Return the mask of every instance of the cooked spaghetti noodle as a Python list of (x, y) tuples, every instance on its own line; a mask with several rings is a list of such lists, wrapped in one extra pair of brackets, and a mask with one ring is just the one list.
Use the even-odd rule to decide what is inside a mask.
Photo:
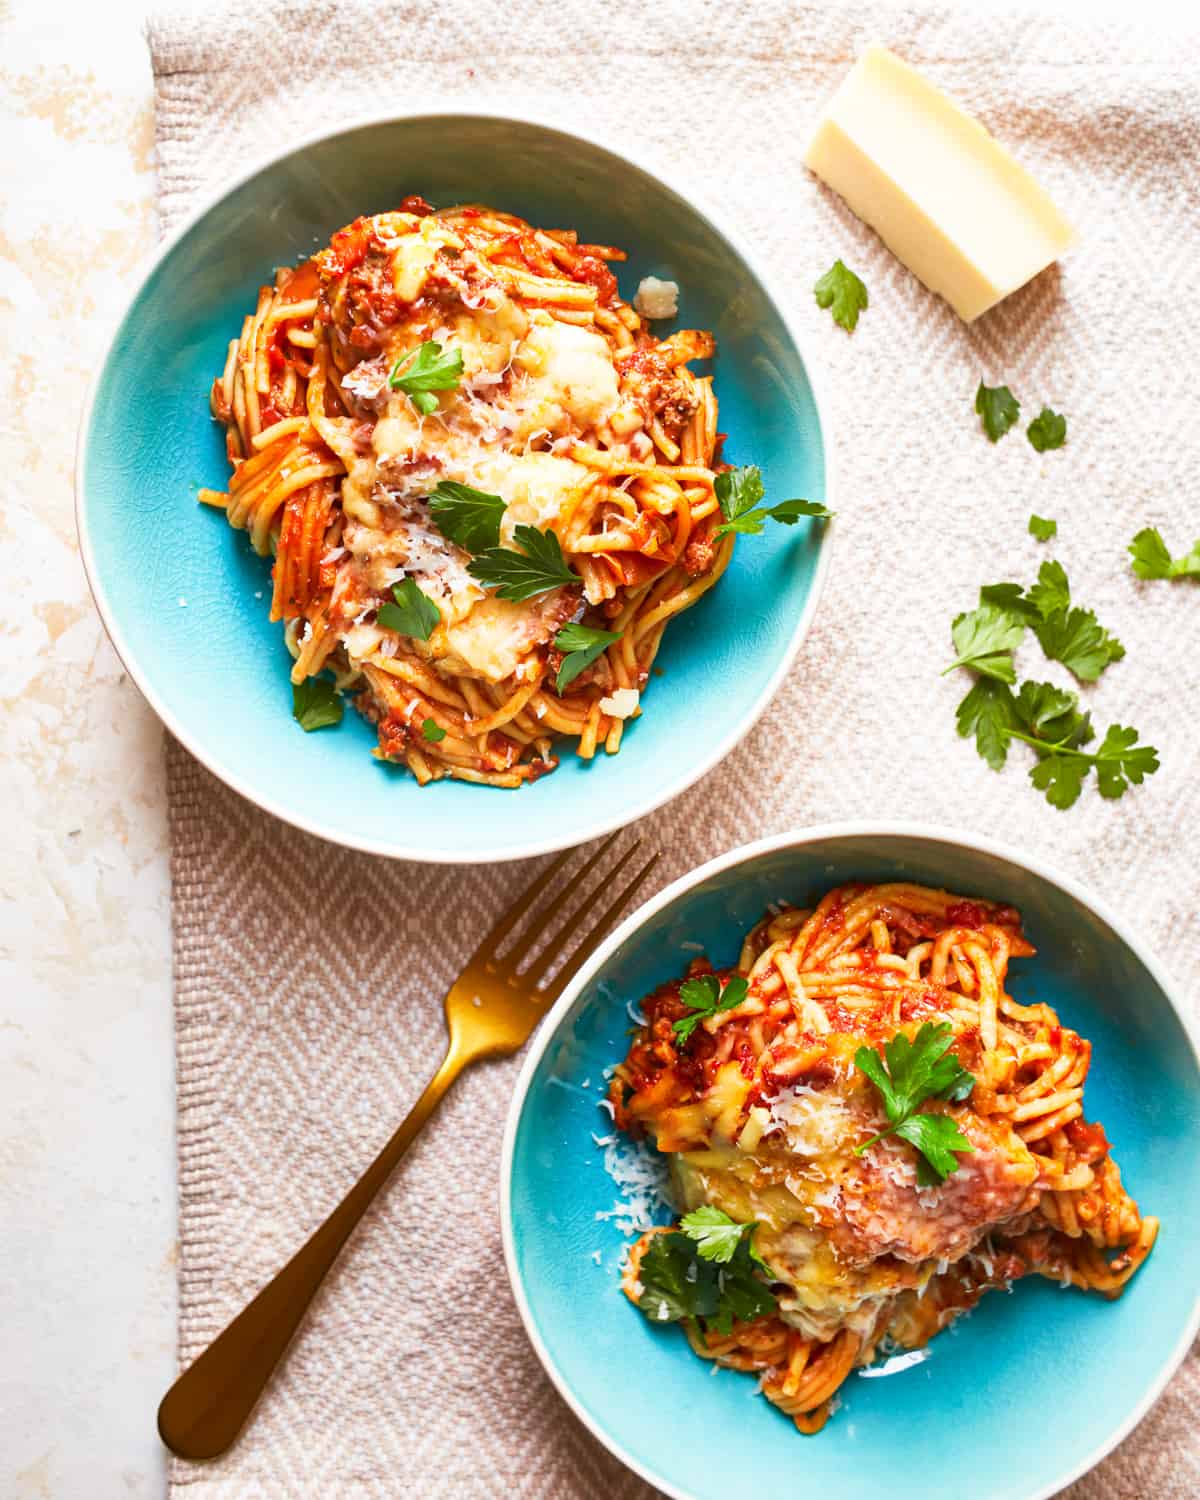
[[(295, 685), (327, 668), (378, 730), (379, 757), (406, 764), (421, 784), (444, 777), (515, 788), (555, 767), (554, 739), (569, 736), (583, 758), (618, 750), (626, 718), (636, 715), (666, 624), (714, 585), (731, 558), (733, 535), (716, 539), (717, 405), (710, 380), (687, 367), (715, 352), (711, 334), (683, 329), (660, 341), (620, 295), (608, 263), (625, 258), (616, 248), (579, 243), (573, 231), (547, 231), (486, 207), (434, 210), (412, 197), (396, 211), (359, 219), (334, 235), (328, 248), (264, 286), (212, 389), (212, 411), (225, 426), (232, 476), (228, 492), (202, 491), (263, 554), (275, 553), (270, 618), (284, 622)], [(470, 571), (472, 556), (440, 529), (428, 497), (443, 480), (504, 500), (499, 543), (511, 549), (518, 526), (552, 534), (577, 581), (519, 601), (488, 590)], [(559, 691), (556, 634), (571, 620), (619, 637)], [(438, 624), (425, 639), (389, 627), (379, 613), (401, 581), (412, 580), (437, 610)], [(396, 381), (429, 344), (458, 363), (459, 377), (417, 401)]]
[[(672, 982), (644, 1001), (645, 1022), (612, 1079), (610, 1095), (618, 1124), (669, 1154), (673, 1195), (681, 1213), (709, 1204), (740, 1224), (756, 1223), (753, 1241), (777, 1296), (776, 1310), (720, 1333), (696, 1317), (684, 1322), (695, 1352), (735, 1369), (758, 1372), (762, 1392), (808, 1433), (823, 1426), (838, 1386), (882, 1346), (919, 1347), (990, 1289), (1031, 1273), (1116, 1298), (1150, 1252), (1159, 1226), (1126, 1193), (1103, 1131), (1082, 1116), (1091, 1046), (1044, 1004), (1019, 1005), (1004, 988), (1010, 959), (1033, 955), (1015, 910), (911, 884), (835, 888), (811, 910), (787, 909), (763, 919), (744, 941), (736, 972), (750, 981), (742, 1003), (704, 1018), (682, 1042), (675, 1025), (691, 1011)], [(858, 1048), (879, 1048), (903, 1032), (911, 1041), (925, 1023), (949, 1025), (951, 1054), (974, 1078), (964, 1103), (935, 1101), (924, 1108), (950, 1115), (969, 1144), (944, 1182), (922, 1187), (913, 1146), (891, 1134), (856, 1152), (888, 1125), (875, 1086), (854, 1062)], [(644, 1294), (638, 1271), (653, 1237), (668, 1230), (649, 1230), (631, 1250), (624, 1287), (635, 1302)]]

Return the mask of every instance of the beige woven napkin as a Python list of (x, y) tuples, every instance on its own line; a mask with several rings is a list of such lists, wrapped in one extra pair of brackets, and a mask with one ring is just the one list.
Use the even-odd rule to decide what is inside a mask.
[[(799, 660), (762, 723), (726, 763), (642, 827), (664, 854), (663, 881), (733, 844), (793, 825), (843, 818), (930, 819), (998, 835), (1056, 861), (1115, 903), (1156, 944), (1194, 994), (1200, 970), (1193, 855), (1200, 812), (1200, 589), (1133, 579), (1123, 549), (1140, 526), (1156, 522), (1177, 551), (1194, 539), (1200, 444), (1192, 390), (1197, 344), (1187, 272), (1196, 270), (1200, 144), (1200, 44), (1196, 35), (1089, 29), (1003, 7), (953, 10), (667, 0), (652, 5), (526, 0), (341, 0), (162, 15), (152, 23), (162, 218), (167, 226), (246, 160), (352, 115), (433, 101), (523, 108), (608, 135), (694, 180), (757, 240), (831, 385), (829, 445), (838, 473), (839, 520), (827, 593)], [(529, 867), (456, 870), (394, 864), (337, 850), (261, 815), (172, 746), (169, 752), (178, 1036), (181, 1359), (191, 1359), (336, 1201), (409, 1105), (441, 1055), (440, 994), (487, 919), (529, 875)], [(496, 1203), (500, 1132), (516, 1063), (469, 1072), (349, 1250), (243, 1442), (213, 1466), (175, 1465), (172, 1490), (193, 1500), (414, 1495), (640, 1497), (649, 1494), (585, 1433), (544, 1378), (520, 1328), (503, 1271)], [(1079, 250), (969, 330), (922, 288), (800, 163), (806, 128), (863, 43), (884, 39), (979, 113), (1052, 191), (1080, 228)], [(1099, 720), (1135, 724), (1163, 755), (1161, 773), (1118, 804), (1101, 802), (1092, 786), (1071, 812), (1055, 812), (1029, 787), (1022, 760), (995, 776), (954, 733), (954, 708), (967, 683), (937, 675), (949, 656), (948, 622), (986, 580), (1031, 577), (1050, 553), (1067, 565), (1077, 596), (1124, 640), (1129, 653), (1087, 697)], [(1200, 1489), (1200, 1372), (1194, 1359), (1140, 1429), (1072, 1497), (1181, 1500)], [(971, 401), (980, 376), (1069, 415), (1070, 446), (1040, 458), (1017, 431), (993, 450), (979, 432)], [(851, 338), (812, 305), (811, 284), (838, 254), (864, 275), (872, 304)], [(1059, 541), (1041, 549), (1024, 533), (1030, 511), (1059, 520)]]

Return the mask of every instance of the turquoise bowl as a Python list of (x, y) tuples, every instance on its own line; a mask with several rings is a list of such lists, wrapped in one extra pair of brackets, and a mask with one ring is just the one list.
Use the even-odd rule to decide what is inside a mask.
[[(933, 827), (844, 825), (796, 832), (733, 851), (674, 883), (625, 922), (572, 983), (539, 1032), (518, 1083), (506, 1131), (501, 1203), (507, 1265), (526, 1330), (548, 1373), (579, 1417), (620, 1459), (671, 1496), (710, 1500), (755, 1494), (825, 1500), (1041, 1500), (1072, 1481), (1109, 1451), (1142, 1417), (1184, 1355), (1200, 1324), (1196, 1246), (1200, 1241), (1200, 1067), (1194, 1035), (1164, 973), (1113, 913), (1064, 878), (999, 845)], [(1010, 985), (1017, 998), (1046, 1000), (1095, 1045), (1086, 1092), (1087, 1116), (1104, 1122), (1126, 1182), (1142, 1208), (1161, 1217), (1160, 1241), (1121, 1299), (1113, 1303), (1032, 1278), (984, 1299), (976, 1310), (931, 1342), (926, 1360), (881, 1379), (854, 1374), (843, 1388), (841, 1406), (822, 1433), (807, 1438), (758, 1395), (752, 1377), (721, 1371), (693, 1355), (680, 1329), (651, 1327), (619, 1291), (618, 1260), (627, 1241), (606, 1216), (619, 1196), (595, 1143), (613, 1128), (598, 1104), (605, 1086), (601, 1071), (624, 1056), (630, 1019), (626, 1006), (684, 969), (698, 938), (717, 965), (734, 962), (742, 935), (774, 900), (806, 903), (832, 885), (855, 879), (910, 879), (1016, 904), (1039, 955), (1015, 962)]]
[(827, 526), (810, 521), (743, 540), (722, 583), (667, 634), (642, 717), (628, 727), (619, 756), (585, 764), (567, 746), (557, 773), (515, 793), (447, 781), (422, 790), (406, 773), (372, 759), (373, 731), (351, 711), (338, 728), (305, 735), (292, 718), (287, 654), (279, 626), (268, 623), (269, 567), (218, 512), (196, 504), (197, 487), (227, 488), (222, 432), (208, 415), (207, 392), (245, 313), (276, 265), (298, 261), (354, 216), (393, 207), (408, 192), (440, 205), (477, 200), (629, 250), (618, 279), (628, 298), (646, 273), (673, 279), (682, 287), (678, 325), (711, 328), (719, 341), (713, 368), (730, 461), (761, 465), (770, 496), (830, 500), (821, 417), (810, 373), (790, 324), (746, 252), (684, 193), (616, 151), (543, 124), (458, 112), (369, 122), (311, 141), (249, 174), (197, 214), (165, 243), (130, 301), (108, 348), (82, 422), (77, 478), (77, 511), (83, 556), (100, 614), (130, 675), (171, 732), (225, 782), (278, 817), (338, 843), (386, 855), (453, 863), (510, 859), (573, 845), (643, 815), (684, 789), (727, 754), (760, 714), (793, 659), (815, 605), (827, 555)]

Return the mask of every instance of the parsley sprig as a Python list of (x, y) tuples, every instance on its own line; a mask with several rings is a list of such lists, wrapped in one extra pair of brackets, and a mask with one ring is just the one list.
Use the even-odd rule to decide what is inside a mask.
[(437, 409), (438, 399), (434, 392), (458, 389), (463, 371), (463, 359), (461, 350), (445, 351), (442, 345), (434, 340), (428, 340), (398, 359), (394, 365), (389, 377), (389, 386), (408, 395), (412, 403), (424, 416)]
[(950, 1115), (922, 1112), (919, 1107), (929, 1100), (962, 1101), (970, 1095), (976, 1080), (949, 1051), (954, 1032), (948, 1022), (925, 1022), (912, 1041), (901, 1031), (885, 1044), (882, 1052), (862, 1046), (855, 1053), (854, 1064), (877, 1088), (889, 1123), (887, 1128), (855, 1148), (858, 1156), (887, 1135), (896, 1134), (918, 1149), (917, 1176), (919, 1185), (932, 1186), (942, 1182), (960, 1166), (957, 1157), (975, 1149)]
[(1190, 551), (1178, 558), (1173, 558), (1157, 528), (1144, 528), (1135, 536), (1127, 549), (1132, 558), (1131, 569), (1137, 577), (1146, 580), (1177, 579), (1183, 577), (1200, 578), (1200, 539), (1195, 540)]
[(975, 411), (980, 417), (984, 431), (991, 442), (995, 443), (1009, 431), (1019, 418), (1020, 404), (1007, 386), (988, 387), (981, 381), (976, 392)]
[(704, 1207), (684, 1217), (678, 1231), (654, 1236), (641, 1258), (637, 1277), (641, 1285), (638, 1307), (652, 1323), (665, 1323), (695, 1320), (723, 1335), (731, 1332), (735, 1321), (749, 1323), (774, 1311), (778, 1300), (758, 1272), (770, 1274), (754, 1247), (755, 1223), (738, 1224), (716, 1208)]
[(1136, 728), (1110, 725), (1098, 749), (1092, 753), (1077, 747), (1076, 737), (1082, 727), (1091, 740), (1090, 715), (1079, 719), (1073, 710), (1067, 721), (1067, 733), (1057, 741), (1015, 730), (1009, 730), (1010, 736), (1034, 746), (1040, 757), (1029, 773), (1033, 785), (1043, 792), (1051, 806), (1064, 810), (1074, 804), (1090, 771), (1095, 769), (1100, 796), (1112, 800), (1122, 797), (1131, 783), (1139, 785), (1160, 767), (1155, 747), (1139, 745)]
[(1031, 421), (1026, 431), (1027, 439), (1037, 452), (1042, 453), (1063, 447), (1066, 441), (1067, 429), (1067, 418), (1047, 407), (1043, 407), (1039, 415)]
[(1056, 536), (1058, 528), (1056, 519), (1043, 518), (1032, 512), (1028, 521), (1028, 533), (1038, 541), (1048, 541)]
[(467, 566), (471, 575), (487, 586), (495, 587), (499, 598), (519, 602), (558, 587), (582, 584), (582, 580), (566, 563), (557, 537), (553, 531), (543, 531), (526, 524), (518, 524), (513, 531), (513, 538), (520, 550), (492, 546), (480, 554)]
[(952, 638), (958, 656), (944, 671), (943, 676), (959, 667), (971, 667), (983, 676), (1007, 683), (1015, 682), (1015, 667), (1012, 653), (1024, 637), (1027, 622), (1012, 609), (988, 601), (981, 596), (981, 602), (974, 611), (958, 615), (952, 623)]
[(726, 533), (754, 535), (762, 534), (764, 521), (771, 519), (789, 526), (796, 524), (801, 517), (829, 518), (834, 514), (821, 503), (800, 499), (790, 499), (769, 507), (759, 505), (765, 494), (760, 468), (754, 465), (729, 469), (716, 477), (714, 489), (724, 520), (714, 533), (718, 538)]
[(406, 577), (392, 588), (393, 600), (380, 606), (375, 619), (380, 626), (415, 639), (428, 640), (441, 618), (441, 612), (437, 604), (422, 591), (412, 578)]
[(1032, 628), (1047, 658), (1061, 662), (1081, 681), (1094, 682), (1109, 665), (1125, 656), (1124, 645), (1099, 623), (1093, 611), (1072, 606), (1069, 581), (1065, 570), (1059, 562), (1049, 559), (1041, 564), (1037, 581), (1027, 591), (1018, 584), (1005, 582), (982, 587), (977, 609), (957, 616), (952, 624), (952, 637), (958, 656), (945, 671), (968, 666), (982, 674), (1010, 684), (1016, 680), (1013, 652), (1020, 644), (1027, 628)]
[(745, 1000), (748, 992), (748, 981), (741, 976), (735, 975), (722, 987), (716, 975), (711, 973), (685, 980), (680, 988), (679, 999), (690, 1008), (691, 1013), (675, 1021), (673, 1029), (677, 1043), (686, 1043), (698, 1025), (710, 1017), (736, 1007)]
[(974, 739), (977, 751), (993, 770), (1002, 769), (1012, 740), (1030, 744), (1038, 758), (1029, 771), (1031, 781), (1051, 805), (1063, 811), (1077, 801), (1087, 777), (1094, 769), (1101, 796), (1113, 800), (1159, 768), (1156, 748), (1139, 744), (1136, 729), (1111, 724), (1097, 749), (1085, 749), (1095, 738), (1090, 715), (1080, 708), (1078, 695), (1047, 682), (1024, 681), (1016, 692), (1015, 649), (1031, 628), (1048, 659), (1060, 661), (1080, 682), (1091, 683), (1125, 654), (1123, 645), (1097, 621), (1094, 612), (1072, 605), (1069, 578), (1059, 561), (1047, 560), (1041, 564), (1036, 582), (1028, 588), (1008, 581), (983, 587), (978, 608), (953, 620), (952, 636), (958, 656), (947, 671), (963, 666), (976, 672), (977, 679), (956, 708), (958, 735)]
[(608, 631), (572, 622), (560, 629), (554, 639), (554, 646), (565, 655), (556, 675), (555, 687), (559, 694), (602, 654), (606, 648), (621, 638), (621, 632)]
[(332, 680), (322, 677), (310, 677), (292, 686), (293, 702), (293, 716), (306, 733), (341, 723), (344, 712), (343, 701)]
[(469, 553), (477, 554), (499, 546), (501, 520), (507, 505), (501, 496), (479, 490), (457, 481), (441, 480), (427, 498), (433, 520), (443, 535)]
[(1030, 745), (1039, 757), (1029, 772), (1031, 781), (1051, 805), (1063, 811), (1077, 801), (1089, 772), (1096, 771), (1099, 794), (1113, 800), (1160, 768), (1156, 748), (1138, 744), (1137, 729), (1111, 724), (1097, 749), (1083, 749), (1096, 738), (1089, 713), (1080, 710), (1077, 694), (1044, 682), (1025, 681), (1015, 695), (1005, 683), (980, 678), (962, 701), (957, 710), (958, 733), (964, 737), (974, 736), (978, 753), (995, 771), (1003, 768), (1012, 739)]
[(843, 263), (840, 258), (835, 260), (831, 268), (814, 285), (814, 296), (818, 307), (830, 310), (834, 321), (848, 331), (853, 331), (856, 327), (860, 312), (869, 306), (869, 298), (867, 288), (860, 278)]
[(751, 1258), (764, 1269), (768, 1269), (753, 1245), (753, 1236), (758, 1222), (739, 1223), (715, 1206), (704, 1205), (683, 1216), (679, 1228), (697, 1243), (698, 1254), (705, 1260), (727, 1263), (732, 1259), (740, 1243), (746, 1242)]

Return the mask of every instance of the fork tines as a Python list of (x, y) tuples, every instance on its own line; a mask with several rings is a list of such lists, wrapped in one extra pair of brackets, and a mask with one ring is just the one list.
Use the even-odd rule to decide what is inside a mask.
[[(657, 863), (660, 855), (654, 853), (627, 881), (618, 884), (621, 875), (641, 847), (641, 840), (634, 840), (615, 863), (605, 870), (604, 864), (620, 833), (611, 834), (558, 891), (554, 885), (579, 850), (567, 850), (543, 870), (500, 918), (481, 943), (472, 960), (485, 963), (489, 971), (519, 978), (524, 986), (539, 986), (559, 960), (567, 960), (555, 976), (553, 990), (558, 994), (592, 953), (602, 936)], [(582, 923), (611, 891), (611, 897), (582, 937), (578, 936)], [(529, 921), (506, 952), (498, 951), (505, 940), (529, 917)], [(555, 893), (548, 905), (534, 909), (539, 897), (548, 890)], [(546, 937), (559, 913), (565, 913), (551, 936)], [(593, 875), (585, 893), (577, 900), (572, 900)]]

